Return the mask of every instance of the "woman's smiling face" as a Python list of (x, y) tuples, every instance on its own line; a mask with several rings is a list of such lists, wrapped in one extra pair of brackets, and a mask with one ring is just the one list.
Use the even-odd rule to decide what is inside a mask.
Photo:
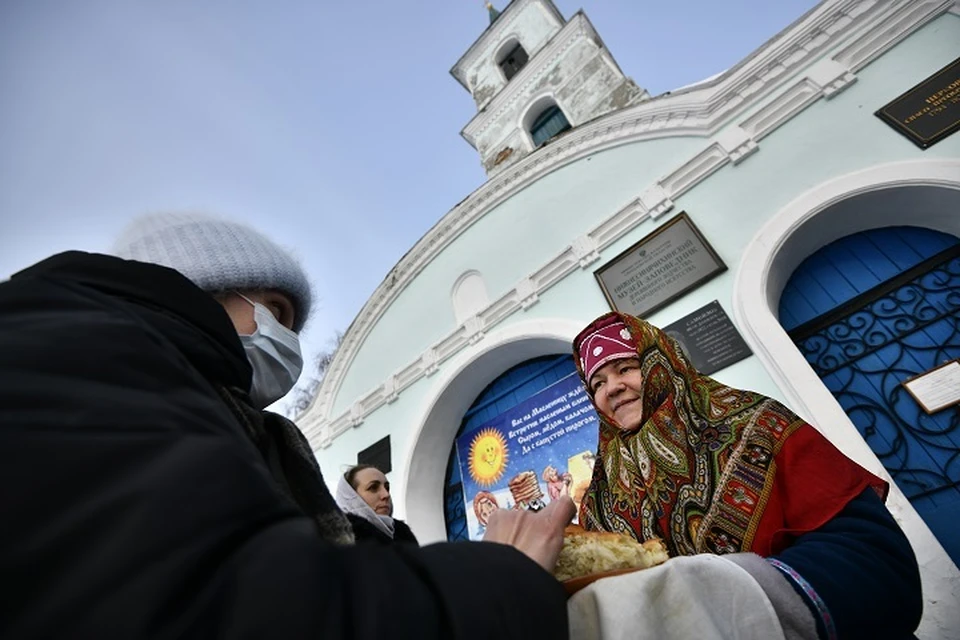
[(633, 431), (639, 428), (643, 419), (643, 408), (642, 389), (643, 377), (641, 373), (640, 363), (637, 358), (624, 358), (609, 362), (598, 369), (591, 378), (589, 386), (597, 406), (601, 412), (613, 420), (615, 426), (624, 431)]

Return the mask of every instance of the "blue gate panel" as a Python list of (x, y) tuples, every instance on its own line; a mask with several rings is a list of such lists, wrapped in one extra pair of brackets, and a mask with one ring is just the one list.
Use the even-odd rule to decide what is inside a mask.
[(779, 307), (780, 324), (789, 331), (850, 301), (858, 295), (879, 285), (958, 243), (960, 239), (943, 233), (923, 228), (903, 226), (874, 229), (843, 238), (827, 245), (808, 257), (794, 273), (782, 292)]
[[(960, 521), (960, 409), (954, 407), (928, 415), (902, 385), (904, 380), (960, 357), (960, 240), (946, 234), (909, 227), (897, 227), (854, 235), (829, 245), (806, 260), (793, 275), (780, 301), (783, 327), (802, 319), (791, 335), (809, 363), (837, 399), (868, 444), (956, 562), (960, 562), (960, 535), (955, 524)], [(821, 291), (829, 290), (835, 301), (829, 304)]]

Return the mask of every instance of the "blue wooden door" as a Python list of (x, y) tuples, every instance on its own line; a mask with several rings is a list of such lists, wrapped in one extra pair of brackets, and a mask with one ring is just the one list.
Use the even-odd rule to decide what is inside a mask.
[[(467, 411), (454, 439), (462, 434), (483, 424), (526, 400), (561, 379), (576, 371), (572, 354), (539, 357), (528, 360), (507, 370), (485, 388)], [(460, 470), (454, 445), (448, 460), (444, 496), (444, 505), (448, 541), (469, 540), (465, 515)]]
[(782, 293), (779, 313), (782, 324), (816, 372), (838, 400), (873, 451), (955, 561), (960, 564), (960, 428), (960, 408), (955, 406), (928, 415), (901, 384), (904, 380), (960, 357), (960, 240), (954, 236), (915, 227), (893, 227), (862, 232), (834, 242), (807, 258), (796, 270)]

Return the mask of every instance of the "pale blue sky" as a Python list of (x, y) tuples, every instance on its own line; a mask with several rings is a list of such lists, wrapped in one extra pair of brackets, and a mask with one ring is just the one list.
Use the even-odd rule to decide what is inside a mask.
[[(387, 272), (437, 220), (486, 180), (476, 153), (458, 134), (476, 110), (468, 93), (448, 74), (451, 67), (488, 24), (481, 0), (426, 0), (421, 2), (160, 0), (10, 0), (0, 3), (0, 279), (56, 252), (73, 248), (102, 252), (131, 217), (143, 212), (197, 208), (250, 222), (299, 254), (314, 282), (318, 303), (304, 338), (308, 358), (337, 329), (345, 329)], [(690, 0), (675, 3), (632, 0), (557, 0), (557, 6), (567, 18), (582, 7), (625, 73), (654, 95), (703, 79), (734, 65), (815, 5), (812, 0)]]

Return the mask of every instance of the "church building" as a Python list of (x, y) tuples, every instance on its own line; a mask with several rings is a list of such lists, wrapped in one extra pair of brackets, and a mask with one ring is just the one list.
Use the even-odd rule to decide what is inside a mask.
[(397, 509), (421, 541), (478, 538), (490, 508), (550, 499), (556, 489), (580, 491), (596, 452), (596, 417), (577, 379), (570, 341), (589, 321), (613, 308), (640, 316), (676, 337), (699, 370), (730, 386), (759, 392), (782, 401), (860, 465), (891, 482), (888, 506), (909, 537), (921, 566), (926, 607), (918, 637), (947, 637), (960, 618), (960, 226), (960, 6), (955, 0), (824, 0), (729, 70), (699, 83), (654, 96), (624, 73), (583, 11), (565, 18), (549, 0), (514, 0), (498, 10), (489, 5), (489, 24), (450, 70), (477, 106), (460, 134), (478, 153), (488, 180), (436, 222), (390, 271), (350, 325), (311, 407), (298, 418), (331, 485), (346, 466), (370, 460), (388, 472)]

